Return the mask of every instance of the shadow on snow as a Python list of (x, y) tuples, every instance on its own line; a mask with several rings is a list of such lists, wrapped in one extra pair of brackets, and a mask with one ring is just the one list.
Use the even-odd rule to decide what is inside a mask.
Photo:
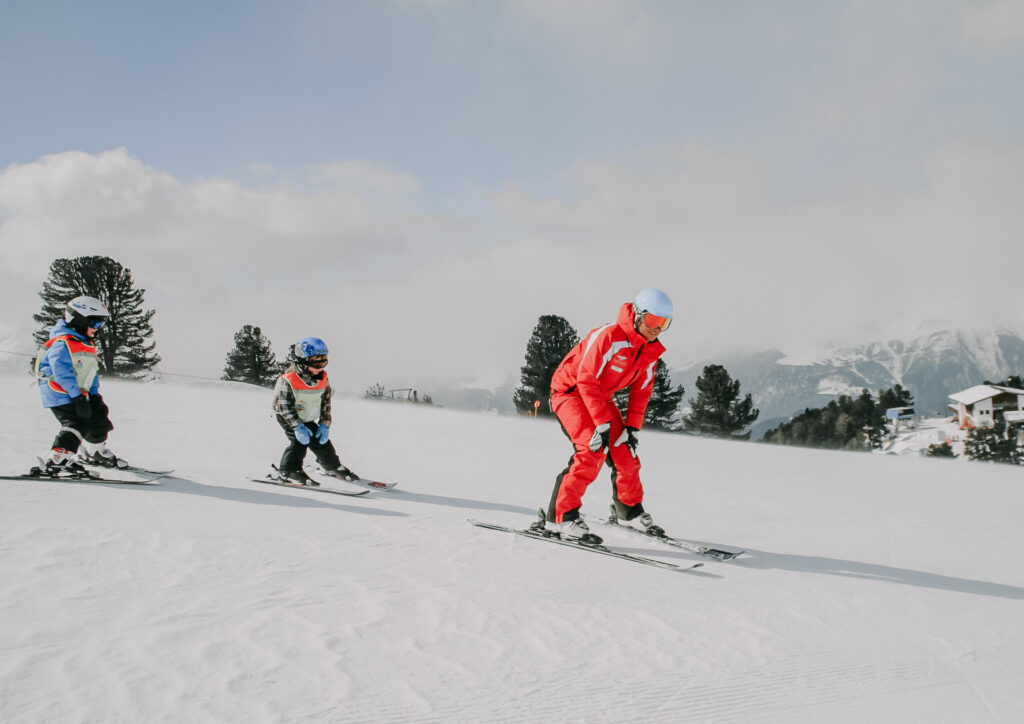
[(883, 565), (823, 557), (791, 554), (778, 554), (748, 549), (744, 555), (728, 564), (751, 569), (774, 569), (798, 572), (831, 575), (964, 593), (968, 594), (1020, 600), (1024, 598), (1024, 587), (956, 577)]
[(392, 517), (407, 517), (406, 514), (378, 508), (372, 506), (372, 501), (377, 500), (369, 496), (354, 498), (361, 503), (351, 505), (340, 503), (341, 496), (332, 496), (327, 499), (327, 494), (310, 491), (307, 497), (300, 488), (294, 489), (299, 495), (284, 491), (226, 487), (201, 483), (185, 478), (174, 476), (169, 476), (160, 480), (160, 485), (146, 486), (146, 490), (182, 493), (222, 499), (228, 501), (262, 505), (268, 505), (303, 508), (324, 508), (368, 515)]

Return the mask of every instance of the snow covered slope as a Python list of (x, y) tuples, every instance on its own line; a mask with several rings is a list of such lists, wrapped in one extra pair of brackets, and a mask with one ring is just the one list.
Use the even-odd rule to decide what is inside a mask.
[[(106, 382), (103, 389), (117, 426), (110, 444), (132, 462), (178, 469), (155, 489), (0, 480), (0, 722), (632, 722), (1007, 722), (1024, 720), (1024, 526), (1024, 476), (1019, 468), (715, 441), (644, 432), (641, 439), (648, 508), (669, 531), (721, 547), (746, 548), (749, 554), (730, 564), (710, 562), (693, 574), (669, 572), (471, 527), (466, 517), (526, 525), (571, 452), (556, 423), (339, 398), (333, 435), (345, 462), (361, 473), (399, 482), (399, 489), (350, 499), (247, 482), (278, 458), (284, 439), (270, 416), (270, 392), (239, 385)], [(46, 450), (57, 425), (40, 407), (27, 375), (1, 375), (0, 470), (17, 472)], [(625, 549), (674, 560), (686, 556), (639, 540), (608, 538)], [(585, 498), (585, 510), (601, 515), (610, 495), (606, 473)]]

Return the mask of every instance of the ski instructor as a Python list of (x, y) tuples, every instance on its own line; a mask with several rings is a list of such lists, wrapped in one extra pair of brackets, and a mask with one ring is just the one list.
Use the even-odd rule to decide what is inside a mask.
[[(637, 293), (633, 302), (626, 302), (620, 308), (617, 321), (594, 329), (568, 353), (554, 373), (551, 383), (551, 407), (575, 448), (568, 467), (558, 475), (547, 512), (547, 528), (559, 533), (563, 539), (584, 539), (590, 542), (599, 542), (579, 515), (585, 489), (597, 478), (607, 455), (611, 457), (613, 500), (619, 522), (654, 535), (664, 535), (642, 506), (643, 490), (639, 475), (641, 465), (637, 455), (637, 439), (652, 392), (657, 361), (666, 350), (658, 338), (671, 324), (674, 304), (661, 290), (646, 288)], [(614, 393), (629, 387), (628, 406), (624, 420), (612, 397)]]

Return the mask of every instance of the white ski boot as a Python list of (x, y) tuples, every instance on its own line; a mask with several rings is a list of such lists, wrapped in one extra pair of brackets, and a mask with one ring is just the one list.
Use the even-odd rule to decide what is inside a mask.
[(102, 467), (120, 469), (125, 469), (130, 467), (129, 463), (115, 455), (104, 442), (98, 443), (91, 443), (84, 440), (79, 455), (82, 463)]

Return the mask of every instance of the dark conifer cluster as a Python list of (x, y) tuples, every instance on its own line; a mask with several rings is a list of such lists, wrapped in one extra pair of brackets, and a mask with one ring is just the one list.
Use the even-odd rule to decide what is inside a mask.
[(155, 342), (151, 341), (154, 331), (150, 323), (155, 311), (142, 309), (145, 290), (135, 288), (130, 270), (111, 258), (102, 256), (87, 256), (70, 259), (60, 258), (53, 262), (39, 294), (43, 301), (42, 311), (32, 317), (40, 326), (33, 335), (36, 345), (43, 345), (49, 339), (49, 331), (53, 324), (64, 315), (66, 302), (78, 296), (88, 296), (100, 300), (108, 308), (109, 316), (100, 335), (96, 339), (97, 355), (101, 374), (128, 375), (152, 369), (162, 359), (155, 352)]
[(245, 324), (234, 336), (234, 348), (227, 355), (222, 379), (249, 383), (265, 387), (273, 387), (278, 377), (287, 365), (278, 361), (272, 349), (269, 339), (263, 335), (260, 328)]
[(913, 406), (913, 395), (899, 384), (888, 390), (879, 391), (877, 400), (866, 388), (855, 398), (843, 394), (822, 408), (806, 409), (803, 413), (767, 432), (763, 438), (764, 442), (780, 444), (848, 450), (869, 450), (879, 447), (886, 428), (886, 409)]

